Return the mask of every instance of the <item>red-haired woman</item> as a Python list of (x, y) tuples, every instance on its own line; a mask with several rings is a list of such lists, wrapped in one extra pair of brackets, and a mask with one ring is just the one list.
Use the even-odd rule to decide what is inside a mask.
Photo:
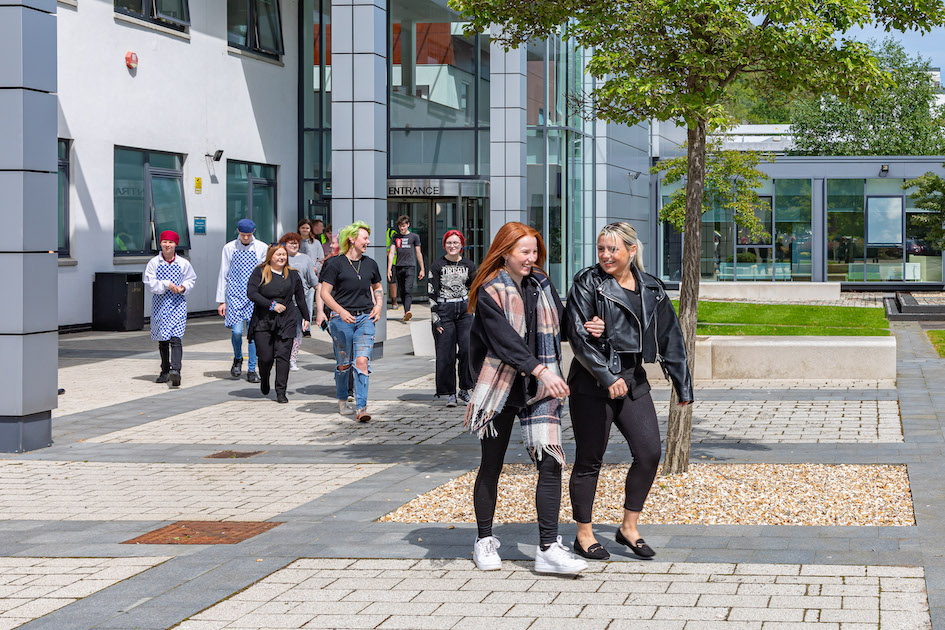
[(459, 371), (459, 399), (465, 403), (469, 403), (469, 391), (474, 385), (468, 362), (469, 336), (473, 318), (468, 308), (469, 288), (476, 274), (476, 264), (461, 254), (465, 244), (465, 236), (456, 229), (447, 231), (443, 238), (444, 256), (432, 263), (428, 291), (430, 299), (431, 319), (436, 347), (436, 397), (447, 396), (446, 407), (455, 407), (457, 403), (457, 358)]
[(255, 268), (248, 280), (247, 295), (255, 306), (248, 331), (250, 338), (256, 341), (261, 380), (260, 385), (261, 392), (266, 396), (270, 390), (270, 376), (274, 363), (276, 368), (275, 386), (278, 403), (288, 403), (286, 392), (292, 343), (300, 320), (303, 331), (309, 328), (310, 315), (306, 302), (302, 281), (297, 271), (289, 266), (287, 248), (281, 243), (269, 247), (264, 262)]
[(586, 568), (586, 561), (573, 555), (562, 543), (557, 531), (561, 494), (561, 472), (564, 459), (561, 436), (562, 400), (570, 393), (560, 368), (563, 305), (556, 290), (542, 269), (547, 251), (538, 232), (523, 223), (511, 222), (499, 229), (470, 289), (470, 311), (475, 313), (470, 340), (470, 366), (476, 382), (466, 414), (466, 424), (481, 440), (482, 458), (474, 489), (478, 536), (474, 546), (474, 562), (480, 570), (500, 569), (499, 542), (492, 534), (492, 524), (497, 500), (498, 482), (516, 415), (520, 421), (525, 446), (538, 469), (536, 493), (540, 543), (536, 551), (535, 570), (541, 573), (574, 574)]

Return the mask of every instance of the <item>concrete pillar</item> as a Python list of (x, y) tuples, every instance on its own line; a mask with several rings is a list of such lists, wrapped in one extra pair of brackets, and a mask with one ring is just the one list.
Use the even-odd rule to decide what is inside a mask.
[(490, 127), (490, 236), (494, 237), (501, 226), (512, 221), (527, 223), (526, 146), (527, 80), (527, 64), (525, 47), (521, 47), (507, 52), (493, 39), (500, 33), (494, 31), (490, 51), (491, 60)]
[(20, 452), (51, 445), (51, 410), (57, 406), (57, 313), (57, 244), (57, 115), (56, 0), (0, 0), (0, 176), (0, 204), (4, 225), (0, 233), (0, 265), (5, 271), (5, 306), (0, 311), (0, 356), (4, 357), (5, 372), (0, 382), (0, 452)]
[[(355, 220), (361, 220), (372, 227), (371, 245), (366, 253), (377, 262), (383, 278), (386, 274), (387, 158), (388, 148), (387, 110), (388, 96), (387, 69), (387, 17), (385, 0), (332, 0), (332, 188), (332, 223), (336, 231)], [(383, 316), (377, 324), (376, 338), (379, 352), (386, 337), (386, 320)], [(385, 276), (382, 283), (386, 290), (387, 284)]]

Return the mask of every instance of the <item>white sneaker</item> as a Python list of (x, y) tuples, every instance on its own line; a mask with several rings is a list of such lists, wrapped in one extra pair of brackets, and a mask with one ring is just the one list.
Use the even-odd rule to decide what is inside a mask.
[(535, 571), (539, 573), (574, 574), (587, 568), (587, 562), (571, 553), (561, 542), (561, 536), (558, 536), (556, 542), (551, 544), (546, 551), (542, 551), (541, 546), (537, 546), (535, 561)]
[(354, 409), (351, 404), (346, 401), (339, 400), (338, 403), (339, 410), (339, 414), (344, 415), (354, 415)]
[(293, 372), (298, 371), (301, 369), (297, 366), (297, 362), (293, 360), (290, 360), (290, 362), (289, 371)]
[(500, 542), (495, 536), (490, 536), (482, 539), (477, 539), (474, 545), (474, 549), (473, 558), (477, 568), (483, 571), (501, 570), (501, 559), (497, 551), (500, 546)]

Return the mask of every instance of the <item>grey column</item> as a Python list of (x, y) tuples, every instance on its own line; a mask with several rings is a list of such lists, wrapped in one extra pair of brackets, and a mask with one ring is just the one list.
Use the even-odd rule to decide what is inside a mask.
[(491, 83), (490, 104), (490, 231), (493, 238), (501, 226), (512, 221), (527, 223), (527, 200), (526, 169), (527, 147), (526, 143), (527, 119), (527, 61), (524, 47), (506, 51), (493, 40), (490, 46)]
[[(388, 148), (387, 111), (387, 64), (386, 1), (379, 0), (332, 0), (332, 224), (335, 231), (359, 219), (372, 227), (371, 245), (366, 253), (378, 263), (386, 291), (387, 152)], [(377, 324), (376, 337), (379, 352), (386, 337), (386, 318), (382, 316)]]
[(0, 452), (21, 452), (51, 445), (51, 411), (57, 404), (58, 323), (56, 234), (57, 216), (57, 77), (56, 0), (0, 0), (0, 187), (0, 207), (5, 225), (0, 232), (0, 268), (5, 269), (4, 306), (0, 311), (0, 355), (4, 360), (4, 374), (0, 382)]

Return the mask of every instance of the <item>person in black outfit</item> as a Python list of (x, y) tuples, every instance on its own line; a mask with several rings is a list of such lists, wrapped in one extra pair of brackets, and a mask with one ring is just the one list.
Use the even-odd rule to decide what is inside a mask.
[(570, 392), (561, 374), (560, 355), (562, 304), (555, 289), (541, 267), (547, 255), (538, 231), (521, 223), (511, 221), (499, 229), (470, 289), (470, 308), (475, 314), (470, 340), (470, 361), (476, 384), (466, 415), (466, 425), (481, 438), (481, 462), (474, 487), (474, 503), (478, 532), (473, 554), (475, 564), (481, 570), (501, 569), (498, 539), (493, 536), (492, 525), (498, 494), (498, 482), (516, 415), (521, 421), (524, 445), (539, 471), (535, 502), (538, 514), (539, 542), (535, 558), (536, 572), (572, 574), (587, 568), (586, 561), (573, 556), (561, 542), (558, 526), (561, 492), (561, 474), (564, 455), (561, 443), (561, 400)]
[(248, 333), (256, 343), (261, 381), (260, 390), (266, 396), (270, 390), (270, 377), (274, 362), (276, 369), (275, 387), (278, 403), (288, 403), (286, 393), (291, 349), (300, 317), (302, 321), (302, 330), (308, 330), (310, 316), (301, 279), (298, 272), (288, 265), (288, 254), (284, 244), (269, 246), (265, 261), (251, 273), (247, 287), (247, 295), (255, 306)]
[[(578, 527), (574, 548), (578, 554), (591, 559), (608, 559), (610, 554), (597, 542), (592, 529), (592, 512), (598, 477), (613, 423), (629, 443), (633, 461), (626, 478), (623, 522), (616, 534), (616, 541), (626, 546), (639, 557), (648, 558), (656, 555), (639, 534), (637, 521), (655, 476), (661, 453), (661, 446), (657, 419), (643, 363), (658, 361), (673, 384), (678, 405), (686, 405), (694, 399), (683, 336), (672, 304), (659, 280), (643, 272), (642, 249), (633, 226), (623, 222), (606, 225), (596, 240), (599, 264), (581, 271), (575, 278), (568, 296), (567, 323), (574, 356), (568, 380), (572, 394), (569, 402), (576, 447), (576, 460), (572, 471), (570, 490), (574, 516)], [(585, 323), (600, 319), (606, 322), (604, 336), (598, 340), (587, 333)]]
[[(400, 292), (405, 311), (402, 321), (407, 322), (412, 318), (411, 308), (412, 302), (412, 293), (415, 281), (423, 278), (425, 274), (419, 234), (409, 232), (410, 220), (408, 216), (403, 215), (398, 218), (397, 224), (399, 233), (392, 239), (388, 255), (387, 277), (389, 282), (395, 282)], [(419, 273), (416, 271), (419, 264)]]
[(455, 407), (457, 403), (457, 358), (459, 375), (459, 399), (465, 403), (469, 403), (469, 391), (474, 385), (468, 362), (469, 338), (473, 317), (468, 311), (468, 298), (469, 288), (476, 274), (476, 264), (460, 254), (466, 242), (460, 230), (450, 230), (443, 236), (443, 247), (447, 254), (432, 263), (428, 288), (431, 307), (431, 316), (436, 352), (436, 397), (448, 396), (446, 407)]

